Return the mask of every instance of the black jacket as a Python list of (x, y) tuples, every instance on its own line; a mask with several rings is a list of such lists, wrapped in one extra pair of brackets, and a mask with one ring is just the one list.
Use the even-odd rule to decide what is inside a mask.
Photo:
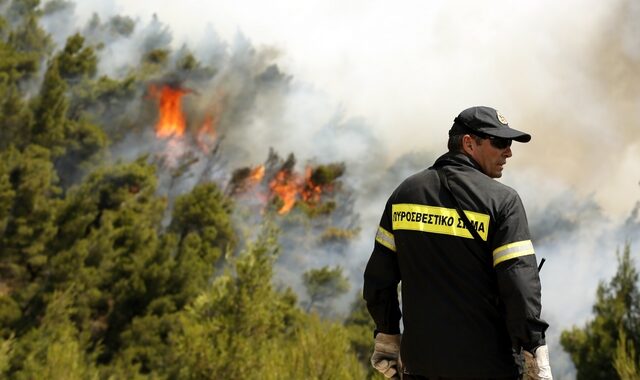
[[(386, 205), (376, 236), (374, 249), (364, 273), (364, 297), (379, 332), (394, 334), (400, 332), (399, 321), (401, 316), (397, 294), (397, 285), (401, 280), (403, 322), (404, 328), (401, 349), (401, 357), (407, 373), (429, 376), (468, 377), (505, 377), (517, 374), (512, 348), (532, 349), (543, 344), (547, 323), (541, 319), (541, 288), (533, 246), (530, 239), (525, 212), (517, 192), (483, 174), (475, 162), (463, 154), (447, 153), (438, 159), (433, 167), (409, 177), (393, 192)], [(440, 168), (447, 175), (449, 186), (484, 243), (474, 240), (455, 210), (455, 202), (448, 191), (441, 186), (436, 168)]]

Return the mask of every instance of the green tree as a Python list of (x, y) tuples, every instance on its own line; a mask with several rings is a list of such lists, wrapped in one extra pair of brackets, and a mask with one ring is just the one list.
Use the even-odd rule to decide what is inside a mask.
[(181, 317), (178, 330), (172, 334), (172, 359), (165, 362), (173, 363), (168, 373), (170, 378), (183, 379), (211, 379), (215, 378), (236, 379), (254, 378), (269, 379), (297, 378), (314, 379), (363, 379), (364, 371), (351, 350), (347, 331), (339, 323), (322, 321), (317, 316), (304, 314), (296, 306), (296, 300), (290, 291), (278, 292), (272, 286), (272, 269), (276, 254), (276, 237), (273, 231), (267, 228), (259, 237), (234, 263), (235, 276), (230, 271), (218, 277), (208, 291), (197, 298)]
[(619, 336), (614, 357), (614, 366), (618, 375), (621, 380), (636, 380), (640, 378), (639, 364), (638, 363), (635, 348), (633, 341), (627, 339), (627, 336), (624, 329), (619, 329)]
[(344, 323), (349, 335), (352, 348), (362, 366), (367, 372), (367, 378), (371, 379), (376, 377), (383, 378), (370, 364), (370, 358), (373, 352), (374, 342), (373, 334), (376, 326), (367, 309), (366, 304), (362, 296), (362, 292), (358, 292), (352, 305), (351, 310)]
[(73, 9), (74, 5), (73, 1), (61, 0), (49, 0), (43, 4), (42, 11), (43, 15), (49, 15), (54, 14), (58, 12), (66, 10)]
[[(49, 148), (55, 161), (56, 170), (60, 173), (64, 173), (61, 183), (65, 189), (71, 184), (75, 182), (94, 164), (101, 158), (108, 143), (107, 137), (100, 127), (80, 115), (74, 120), (68, 118), (69, 102), (67, 94), (68, 87), (62, 75), (71, 78), (81, 74), (86, 68), (79, 66), (85, 62), (81, 53), (79, 57), (67, 54), (66, 50), (55, 59), (50, 62), (41, 87), (40, 93), (34, 104), (34, 116), (33, 127), (31, 131), (33, 142)], [(81, 44), (81, 40), (74, 40), (72, 36), (67, 46)]]
[(323, 321), (316, 315), (311, 315), (306, 318), (304, 325), (297, 329), (292, 339), (288, 339), (279, 347), (274, 347), (273, 361), (267, 364), (262, 374), (263, 378), (272, 380), (283, 379), (312, 379), (316, 380), (343, 379), (366, 379), (366, 374), (350, 347), (349, 332), (337, 322)]
[(8, 159), (15, 158), (18, 154), (15, 149), (9, 152), (0, 152), (0, 236), (3, 236), (10, 217), (14, 200), (16, 193), (11, 180), (11, 174), (13, 170), (13, 163)]
[(119, 120), (127, 118), (126, 109), (137, 94), (138, 85), (135, 76), (129, 76), (121, 80), (116, 80), (105, 76), (103, 76), (95, 80), (88, 80), (82, 81), (76, 85), (71, 90), (71, 97), (68, 116), (73, 119), (78, 119), (84, 114), (90, 115), (93, 120), (102, 121), (104, 130), (110, 132), (117, 128), (112, 124), (119, 125)]
[(303, 274), (303, 282), (309, 297), (309, 301), (306, 310), (310, 311), (314, 306), (322, 312), (326, 312), (331, 301), (344, 294), (349, 290), (349, 282), (343, 274), (341, 266), (337, 266), (333, 269), (326, 266), (319, 269), (311, 269)]
[(14, 341), (13, 337), (9, 337), (8, 339), (4, 339), (4, 338), (0, 336), (0, 376), (6, 376), (6, 372), (8, 371), (10, 363), (12, 352), (12, 348)]
[(22, 153), (12, 148), (0, 154), (0, 188), (4, 188), (0, 201), (4, 205), (0, 211), (5, 216), (0, 223), (4, 226), (0, 240), (0, 268), (2, 272), (2, 282), (23, 310), (27, 307), (45, 273), (48, 257), (47, 245), (57, 232), (55, 220), (60, 203), (60, 190), (57, 185), (58, 179), (51, 162), (48, 149), (30, 144)]
[(250, 246), (234, 265), (236, 276), (228, 273), (216, 278), (210, 290), (199, 297), (180, 320), (180, 330), (172, 336), (175, 357), (172, 361), (175, 365), (170, 372), (170, 377), (180, 379), (204, 379), (219, 376), (229, 379), (262, 378), (262, 372), (272, 355), (272, 343), (289, 326), (285, 323), (297, 313), (288, 300), (273, 290), (271, 283), (273, 262), (276, 254), (275, 237), (273, 231), (267, 229), (257, 241)]
[(109, 143), (106, 133), (97, 125), (87, 119), (82, 118), (79, 120), (69, 120), (66, 124), (64, 154), (55, 160), (55, 165), (57, 172), (61, 174), (61, 186), (66, 189), (71, 185), (77, 183), (86, 173), (100, 164), (107, 155), (106, 149)]
[[(596, 300), (593, 308), (594, 318), (581, 328), (574, 327), (570, 330), (563, 331), (560, 341), (564, 349), (569, 353), (577, 371), (577, 379), (581, 380), (598, 379), (613, 379), (618, 378), (614, 360), (619, 340), (625, 345), (632, 341), (633, 351), (637, 352), (640, 335), (640, 294), (637, 286), (638, 274), (630, 255), (630, 245), (626, 244), (622, 254), (618, 256), (618, 268), (616, 273), (608, 284), (602, 283), (598, 286)], [(622, 338), (619, 331), (625, 332)]]
[(228, 252), (232, 252), (235, 242), (235, 234), (232, 228), (230, 218), (232, 203), (213, 183), (199, 184), (188, 194), (181, 196), (176, 199), (171, 223), (168, 230), (177, 236), (176, 266), (172, 275), (172, 288), (177, 290), (176, 297), (178, 308), (182, 306), (205, 288), (214, 271), (216, 263)]
[(195, 298), (207, 289), (216, 270), (220, 270), (224, 255), (232, 252), (235, 242), (235, 234), (231, 227), (230, 216), (233, 204), (213, 183), (199, 184), (189, 193), (181, 196), (176, 199), (171, 222), (167, 232), (163, 236), (156, 258), (157, 268), (153, 287), (157, 295), (150, 303), (144, 315), (134, 318), (131, 325), (122, 335), (123, 346), (117, 360), (121, 368), (134, 368), (141, 373), (146, 374), (166, 368), (166, 361), (172, 350), (168, 337), (175, 332), (181, 314), (185, 307), (194, 302)]
[(65, 48), (56, 56), (61, 77), (70, 83), (74, 83), (84, 77), (89, 78), (95, 76), (97, 69), (97, 57), (93, 48), (89, 46), (84, 46), (85, 40), (81, 34), (77, 33), (67, 38)]
[(21, 150), (31, 141), (30, 130), (33, 123), (33, 116), (31, 111), (23, 99), (17, 85), (5, 76), (5, 81), (2, 80), (2, 74), (0, 74), (0, 125), (3, 125), (0, 129), (0, 151), (7, 149), (10, 146), (14, 146)]
[(13, 20), (16, 24), (9, 33), (7, 40), (8, 45), (17, 52), (23, 53), (27, 53), (31, 55), (30, 66), (32, 65), (31, 75), (37, 72), (40, 64), (51, 51), (53, 46), (52, 39), (39, 24), (40, 11), (38, 10), (39, 4), (39, 0), (13, 0), (10, 5), (7, 14), (9, 20)]
[(117, 15), (110, 18), (109, 23), (109, 28), (112, 33), (126, 37), (128, 37), (133, 33), (136, 24), (134, 20), (130, 17), (126, 16), (121, 16)]
[(65, 152), (67, 119), (66, 115), (69, 104), (66, 94), (67, 86), (60, 74), (57, 60), (52, 60), (49, 64), (43, 81), (38, 99), (35, 103), (34, 110), (33, 142), (42, 146), (48, 147), (51, 151), (54, 157), (60, 156)]
[(18, 339), (15, 343), (15, 351), (11, 358), (10, 378), (21, 380), (40, 378), (55, 380), (73, 380), (98, 379), (98, 373), (92, 355), (87, 354), (85, 348), (87, 344), (86, 337), (78, 331), (71, 319), (73, 313), (72, 302), (72, 291), (55, 293), (39, 326)]
[(7, 11), (7, 14), (10, 19), (22, 19), (28, 16), (33, 15), (39, 15), (38, 8), (40, 4), (40, 0), (11, 0), (9, 7)]
[(2, 58), (0, 61), (0, 79), (9, 83), (17, 83), (19, 80), (29, 78), (39, 70), (40, 58), (39, 54), (32, 52), (22, 52), (17, 50), (12, 46), (0, 40), (0, 55)]
[(154, 168), (140, 160), (135, 162), (100, 169), (88, 176), (82, 184), (69, 190), (57, 221), (59, 232), (50, 246), (51, 251), (57, 253), (51, 259), (48, 292), (73, 286), (79, 291), (75, 301), (76, 317), (83, 331), (91, 331), (94, 343), (100, 341), (104, 342), (104, 349), (101, 361), (109, 361), (114, 353), (118, 351), (121, 343), (120, 335), (129, 325), (134, 317), (143, 314), (146, 308), (158, 295), (161, 290), (158, 277), (166, 276), (165, 262), (158, 259), (158, 233), (166, 204), (164, 200), (156, 195), (156, 180)]

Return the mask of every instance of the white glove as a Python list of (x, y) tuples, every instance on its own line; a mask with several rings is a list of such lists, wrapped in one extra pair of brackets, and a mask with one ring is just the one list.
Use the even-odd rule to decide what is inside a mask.
[(525, 350), (524, 351), (525, 367), (524, 380), (552, 380), (552, 375), (549, 362), (549, 354), (547, 345), (543, 345), (536, 348), (533, 354)]
[(400, 350), (401, 334), (390, 335), (382, 333), (377, 333), (375, 340), (375, 345), (374, 352), (371, 358), (371, 362), (372, 366), (387, 378), (396, 379), (400, 379), (398, 367)]

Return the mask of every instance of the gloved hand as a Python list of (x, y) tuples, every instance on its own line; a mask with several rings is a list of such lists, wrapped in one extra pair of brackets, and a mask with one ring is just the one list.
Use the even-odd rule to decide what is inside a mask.
[(401, 334), (389, 335), (391, 334), (378, 333), (375, 338), (375, 343), (374, 352), (371, 358), (371, 363), (374, 368), (383, 374), (386, 378), (395, 379), (400, 379), (399, 370), (399, 360), (400, 350)]
[(552, 375), (550, 367), (548, 349), (547, 345), (542, 345), (535, 349), (533, 354), (525, 350), (524, 351), (525, 367), (524, 380), (552, 380)]

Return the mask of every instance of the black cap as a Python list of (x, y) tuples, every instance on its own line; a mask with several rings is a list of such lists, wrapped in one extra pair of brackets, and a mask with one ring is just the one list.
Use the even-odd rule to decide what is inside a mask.
[(464, 110), (454, 119), (454, 123), (449, 132), (449, 136), (464, 133), (476, 134), (481, 136), (485, 135), (502, 138), (510, 139), (524, 143), (531, 141), (531, 135), (509, 127), (506, 118), (495, 109), (490, 107), (482, 106), (476, 106)]

